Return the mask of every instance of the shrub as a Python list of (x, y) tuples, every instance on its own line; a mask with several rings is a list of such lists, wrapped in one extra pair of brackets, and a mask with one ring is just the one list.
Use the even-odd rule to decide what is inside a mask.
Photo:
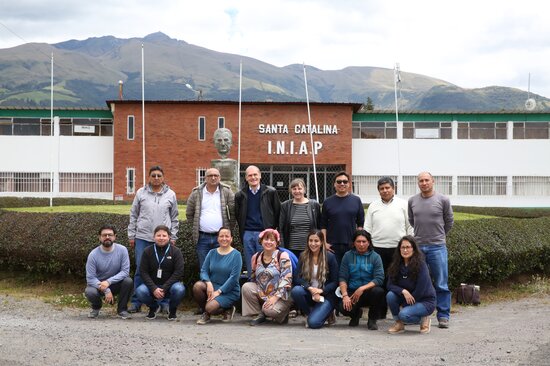
[[(124, 215), (97, 213), (37, 213), (0, 211), (0, 265), (5, 268), (16, 270), (23, 269), (31, 272), (55, 274), (68, 273), (81, 278), (85, 277), (85, 264), (89, 252), (99, 244), (97, 232), (102, 225), (109, 223), (114, 225), (117, 229), (117, 242), (129, 248), (127, 233), (129, 218)], [(188, 285), (198, 280), (199, 272), (195, 249), (196, 245), (192, 241), (192, 226), (186, 222), (181, 222), (176, 246), (182, 250), (185, 262), (184, 282)], [(233, 230), (235, 247), (242, 252), (237, 232)], [(132, 273), (135, 269), (134, 251), (129, 249)]]
[[(14, 269), (24, 269), (36, 273), (59, 274), (69, 273), (77, 277), (83, 278), (85, 274), (85, 264), (88, 254), (98, 243), (97, 231), (101, 225), (108, 223), (114, 224), (118, 228), (117, 242), (128, 247), (127, 229), (128, 217), (124, 215), (97, 213), (33, 213), (0, 211), (0, 264), (3, 268)], [(462, 282), (477, 282), (496, 283), (517, 274), (540, 271), (550, 273), (550, 217), (532, 219), (521, 219), (503, 218), (457, 221), (448, 238), (449, 262), (449, 283), (452, 288)], [(190, 285), (198, 279), (199, 272), (195, 250), (196, 244), (192, 242), (192, 228), (190, 223), (180, 222), (179, 238), (176, 244), (182, 251), (185, 261), (184, 283)], [(239, 240), (237, 231), (233, 230), (235, 247), (242, 252), (242, 247)], [(133, 271), (135, 267), (133, 255), (135, 251), (129, 250)]]
[[(49, 205), (49, 198), (23, 197), (0, 197), (0, 208), (36, 207), (43, 207)], [(53, 206), (62, 206), (85, 205), (112, 205), (114, 200), (96, 199), (74, 198), (53, 198), (52, 203)], [(117, 203), (122, 203), (127, 204), (127, 202), (114, 202)]]
[(550, 217), (531, 219), (519, 219), (503, 218), (461, 221), (456, 223), (448, 238), (449, 262), (449, 286), (454, 287), (462, 282), (480, 282), (497, 283), (514, 275), (536, 271), (550, 272), (550, 266)]
[(480, 207), (458, 206), (453, 206), (453, 210), (456, 212), (485, 215), (490, 216), (506, 217), (517, 218), (529, 218), (546, 217), (550, 216), (550, 208), (520, 208), (498, 207)]

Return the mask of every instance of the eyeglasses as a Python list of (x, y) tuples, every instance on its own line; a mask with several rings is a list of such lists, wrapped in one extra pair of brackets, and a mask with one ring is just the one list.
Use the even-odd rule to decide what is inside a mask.
[(336, 183), (339, 184), (348, 184), (349, 181), (347, 180), (336, 180)]
[(403, 246), (399, 249), (402, 250), (412, 250), (412, 247), (410, 246)]
[(164, 176), (161, 174), (151, 174), (151, 177), (154, 178), (161, 178)]
[(114, 234), (109, 233), (105, 234), (101, 234), (101, 237), (113, 237), (116, 235)]

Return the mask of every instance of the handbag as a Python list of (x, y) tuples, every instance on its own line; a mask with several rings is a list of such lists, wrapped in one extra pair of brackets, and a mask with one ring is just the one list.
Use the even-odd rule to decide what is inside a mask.
[(476, 305), (476, 306), (480, 304), (480, 288), (478, 285), (461, 283), (455, 290), (456, 304), (472, 305)]

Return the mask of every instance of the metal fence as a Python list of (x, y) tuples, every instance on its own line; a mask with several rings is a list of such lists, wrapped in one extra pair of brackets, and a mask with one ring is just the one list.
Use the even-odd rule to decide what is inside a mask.
[[(59, 192), (73, 192), (78, 193), (87, 192), (91, 193), (100, 192), (113, 192), (113, 173), (59, 173)], [(19, 192), (23, 193), (42, 192), (51, 192), (51, 172), (0, 172), (0, 192)]]

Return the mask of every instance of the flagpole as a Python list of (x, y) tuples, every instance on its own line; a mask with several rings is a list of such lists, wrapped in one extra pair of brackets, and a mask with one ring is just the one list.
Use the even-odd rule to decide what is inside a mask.
[(240, 174), (241, 152), (241, 122), (242, 114), (241, 116), (242, 110), (242, 58), (240, 62), (239, 86), (239, 99), (238, 122), (238, 153), (237, 170), (238, 168), (237, 175), (237, 189), (241, 190), (240, 189)]
[[(400, 130), (399, 123), (399, 112), (397, 92), (397, 84), (401, 85), (400, 71), (400, 67), (399, 63), (396, 63), (394, 69), (394, 85), (395, 107), (396, 122), (397, 142), (397, 147), (398, 169), (398, 183), (401, 179), (401, 172), (400, 149), (400, 140), (402, 137), (402, 127)], [(402, 181), (401, 184), (402, 186)]]
[(53, 159), (54, 151), (53, 153), (54, 137), (54, 132), (53, 109), (53, 67), (54, 57), (52, 51), (51, 56), (51, 82), (50, 89), (51, 87), (50, 96), (50, 125), (51, 129), (50, 133), (51, 137), (51, 145), (50, 168), (51, 168), (50, 175), (50, 195), (49, 204), (51, 208), (53, 205), (53, 186), (54, 188), (53, 182), (54, 176)]
[(314, 179), (316, 196), (316, 200), (319, 201), (319, 197), (317, 177), (316, 168), (316, 162), (315, 158), (316, 152), (314, 146), (312, 129), (311, 118), (309, 99), (306, 70), (304, 62), (303, 64), (304, 80), (305, 84), (306, 100), (308, 116), (309, 130), (311, 150), (312, 160), (313, 165)]
[(141, 53), (141, 70), (142, 78), (141, 82), (142, 100), (142, 166), (143, 182), (143, 186), (147, 185), (146, 184), (146, 163), (145, 159), (146, 155), (145, 150), (145, 107), (144, 84), (144, 46), (142, 42)]

